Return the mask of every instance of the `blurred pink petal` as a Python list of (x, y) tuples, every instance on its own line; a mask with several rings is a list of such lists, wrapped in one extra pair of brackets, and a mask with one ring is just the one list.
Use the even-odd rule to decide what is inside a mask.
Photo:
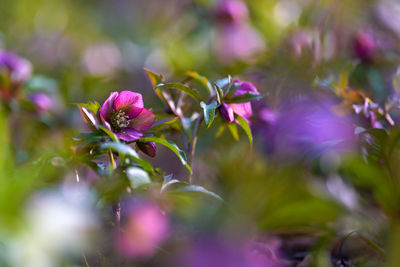
[(156, 118), (156, 117), (153, 113), (146, 109), (142, 109), (141, 113), (136, 117), (132, 119), (131, 120), (130, 126), (138, 131), (144, 132), (151, 128)]

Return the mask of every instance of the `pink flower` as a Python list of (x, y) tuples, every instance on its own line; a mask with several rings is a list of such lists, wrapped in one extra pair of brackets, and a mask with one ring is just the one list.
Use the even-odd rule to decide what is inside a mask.
[[(223, 119), (230, 123), (234, 121), (234, 114), (236, 114), (242, 117), (247, 120), (252, 116), (252, 108), (250, 100), (249, 102), (241, 103), (232, 103), (230, 104), (222, 103), (220, 107), (219, 108), (220, 113)], [(233, 84), (239, 84), (239, 86), (233, 96), (244, 95), (242, 94), (250, 93), (259, 94), (258, 90), (256, 88), (252, 83), (248, 82), (243, 82), (238, 80), (234, 80)]]
[(161, 212), (157, 206), (150, 204), (144, 204), (135, 207), (131, 207), (128, 213), (127, 219), (125, 223), (117, 234), (116, 239), (116, 246), (119, 252), (124, 256), (128, 258), (141, 257), (148, 257), (155, 253), (157, 249), (168, 236), (169, 223), (167, 217)]
[(233, 23), (244, 22), (248, 20), (248, 10), (246, 5), (244, 2), (237, 0), (223, 0), (219, 2), (218, 3), (216, 7), (216, 17), (219, 22), (224, 23)]
[(120, 93), (116, 92), (112, 92), (102, 106), (100, 112), (100, 116), (106, 126), (116, 134), (122, 141), (133, 141), (142, 137), (144, 132), (151, 128), (155, 120), (155, 115), (150, 111), (144, 108), (144, 106), (141, 94), (129, 91), (123, 91)]

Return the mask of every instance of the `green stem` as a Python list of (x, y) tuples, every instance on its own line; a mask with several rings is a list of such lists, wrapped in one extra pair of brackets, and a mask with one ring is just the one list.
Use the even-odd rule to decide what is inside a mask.
[[(114, 204), (112, 204), (112, 211), (114, 215), (115, 221), (115, 223), (114, 221), (116, 227), (119, 227), (120, 223), (120, 203), (119, 201)], [(116, 164), (112, 150), (110, 149), (108, 153), (109, 154), (110, 162), (110, 167), (109, 165), (110, 172), (110, 176), (112, 173), (116, 168)]]
[[(189, 156), (188, 162), (189, 166), (192, 166), (192, 164), (194, 156), (198, 138), (198, 133), (201, 123), (203, 120), (203, 113), (201, 113), (201, 114), (197, 120), (193, 131), (192, 138), (192, 139), (188, 146), (188, 158)], [(193, 173), (189, 174), (189, 178), (188, 181), (190, 185), (192, 182), (192, 174)]]

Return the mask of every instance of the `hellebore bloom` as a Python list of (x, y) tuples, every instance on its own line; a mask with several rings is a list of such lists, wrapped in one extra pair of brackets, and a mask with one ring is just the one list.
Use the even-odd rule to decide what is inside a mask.
[(45, 93), (41, 92), (36, 92), (38, 93), (34, 93), (29, 96), (30, 101), (35, 105), (36, 109), (40, 112), (45, 112), (51, 109), (53, 105), (51, 98)]
[[(229, 123), (232, 123), (234, 120), (234, 113), (242, 117), (247, 120), (252, 116), (252, 107), (250, 101), (243, 103), (232, 103), (228, 104), (223, 102), (219, 108), (220, 113), (223, 119)], [(237, 89), (233, 96), (243, 95), (244, 94), (249, 93), (260, 94), (256, 88), (252, 83), (248, 82), (244, 82), (237, 80), (233, 81), (233, 85), (238, 85)]]
[(100, 112), (100, 116), (106, 126), (116, 134), (122, 141), (133, 141), (142, 137), (144, 132), (151, 128), (155, 120), (155, 115), (150, 111), (144, 108), (144, 106), (141, 94), (129, 91), (123, 91), (120, 93), (116, 92), (112, 92), (102, 106)]
[(116, 237), (116, 246), (119, 252), (124, 256), (128, 258), (142, 257), (148, 257), (155, 253), (157, 249), (161, 244), (169, 235), (169, 222), (167, 218), (156, 205), (147, 203), (148, 204), (141, 204), (138, 206), (129, 208), (126, 219)]

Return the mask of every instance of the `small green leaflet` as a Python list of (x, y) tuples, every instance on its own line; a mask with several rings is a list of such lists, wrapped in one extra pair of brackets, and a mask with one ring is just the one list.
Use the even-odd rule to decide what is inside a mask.
[(213, 121), (215, 117), (215, 110), (217, 106), (217, 102), (214, 100), (209, 104), (208, 105), (202, 101), (200, 104), (201, 108), (202, 107), (204, 114), (204, 120), (207, 126), (207, 128), (209, 128)]
[(238, 115), (236, 115), (236, 119), (238, 122), (238, 123), (245, 132), (249, 140), (250, 146), (251, 147), (252, 147), (253, 141), (251, 130), (251, 129), (247, 121), (242, 117)]
[(152, 83), (153, 88), (154, 87), (156, 87), (156, 85), (161, 83), (162, 81), (163, 76), (161, 74), (157, 74), (145, 68), (144, 69), (144, 70), (149, 78), (151, 83)]
[(211, 84), (207, 78), (201, 75), (196, 72), (192, 71), (187, 71), (186, 74), (189, 77), (195, 80), (196, 80), (202, 84), (208, 91), (210, 95), (213, 93), (213, 89)]
[(248, 93), (232, 96), (232, 97), (224, 99), (224, 102), (227, 103), (243, 103), (250, 102), (250, 101), (258, 99), (263, 97), (263, 95), (249, 92)]
[(165, 83), (160, 83), (155, 87), (155, 91), (156, 90), (160, 88), (167, 88), (172, 89), (179, 90), (186, 93), (189, 96), (193, 98), (198, 101), (201, 101), (201, 97), (199, 93), (194, 89), (188, 87), (182, 84), (176, 83), (169, 83), (163, 84)]

